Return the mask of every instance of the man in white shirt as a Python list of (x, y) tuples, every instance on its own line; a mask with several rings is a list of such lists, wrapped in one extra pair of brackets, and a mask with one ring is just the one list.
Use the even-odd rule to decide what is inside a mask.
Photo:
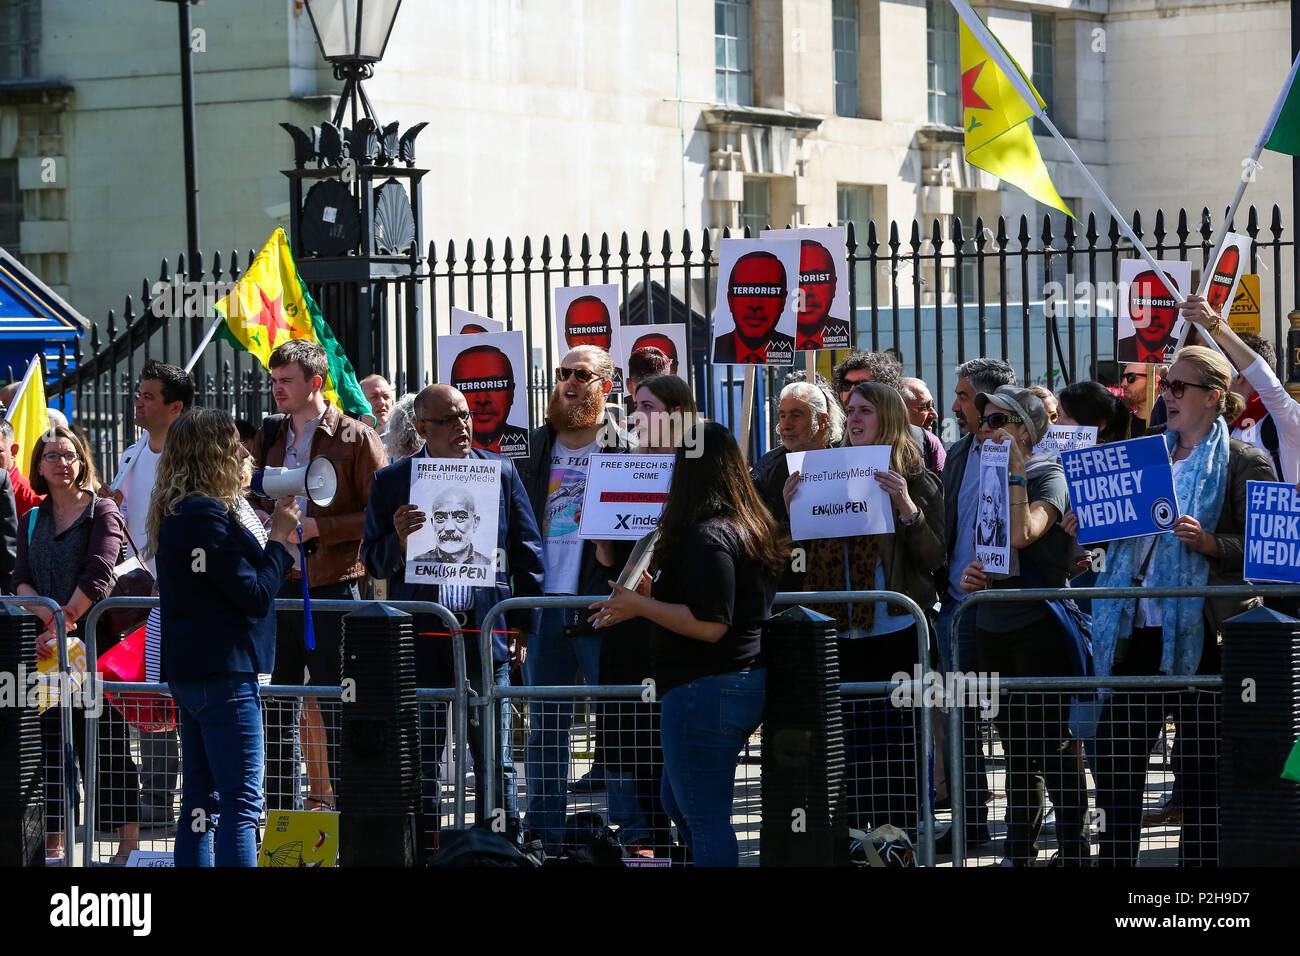
[[(180, 367), (150, 360), (142, 370), (134, 404), (135, 422), (144, 431), (139, 439), (124, 451), (111, 490), (125, 521), (130, 540), (126, 550), (127, 559), (136, 555), (136, 550), (144, 548), (147, 540), (147, 519), (158, 465), (167, 432), (173, 422), (193, 404), (195, 386), (190, 374)], [(142, 797), (141, 804), (142, 822), (169, 823), (173, 821), (172, 797), (179, 770), (177, 731), (173, 729), (155, 732), (140, 732)], [(154, 573), (154, 563), (151, 559), (143, 563)]]

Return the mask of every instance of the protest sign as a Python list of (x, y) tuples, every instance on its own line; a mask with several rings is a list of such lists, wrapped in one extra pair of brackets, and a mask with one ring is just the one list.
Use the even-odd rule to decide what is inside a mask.
[(1035, 454), (1047, 453), (1060, 454), (1065, 451), (1094, 446), (1096, 442), (1098, 426), (1089, 426), (1050, 425), (1040, 442), (1032, 448)]
[(268, 816), (264, 841), (259, 851), (258, 867), (301, 868), (335, 867), (339, 849), (339, 813), (332, 811), (274, 811)]
[(1171, 360), (1184, 324), (1175, 306), (1191, 287), (1191, 263), (1183, 261), (1160, 261), (1161, 268), (1177, 288), (1168, 290), (1145, 261), (1140, 259), (1127, 259), (1120, 262), (1120, 307), (1117, 319), (1118, 335), (1116, 358), (1119, 363), (1166, 364)]
[(648, 347), (656, 348), (665, 354), (670, 362), (668, 373), (686, 378), (685, 372), (679, 372), (679, 363), (687, 356), (686, 323), (670, 323), (645, 326), (628, 326), (620, 330), (620, 340), (623, 346), (622, 354), (614, 357), (617, 363), (626, 372), (631, 354), (638, 349)]
[(1248, 481), (1247, 502), (1246, 550), (1243, 574), (1244, 580), (1256, 582), (1300, 583), (1300, 496), (1289, 483)]
[(1009, 542), (1010, 515), (1008, 477), (1010, 442), (997, 443), (986, 440), (981, 446), (979, 463), (980, 471), (979, 505), (975, 531), (975, 559), (981, 563), (986, 574), (1011, 574), (1011, 550)]
[(787, 456), (788, 470), (801, 472), (801, 478), (790, 504), (791, 536), (800, 541), (894, 532), (892, 502), (874, 477), (877, 472), (889, 471), (891, 447), (872, 445), (794, 453)]
[(493, 333), (505, 331), (505, 324), (501, 321), (479, 315), (457, 307), (451, 307), (451, 331), (452, 335)]
[(1211, 271), (1211, 278), (1205, 294), (1207, 302), (1214, 311), (1225, 316), (1234, 307), (1238, 287), (1248, 266), (1251, 243), (1250, 237), (1230, 232), (1225, 235), (1220, 253)]
[(425, 524), (407, 538), (405, 579), (407, 583), (432, 584), (452, 584), (474, 587), (495, 587), (497, 582), (494, 558), (497, 546), (501, 461), (468, 457), (463, 459), (414, 458), (412, 463), (409, 501), (426, 516)]
[(713, 318), (712, 362), (716, 365), (790, 365), (793, 361), (797, 320), (796, 307), (799, 274), (800, 242), (795, 239), (728, 239), (721, 240), (718, 257), (718, 285)]
[(463, 393), (472, 417), (472, 446), (514, 458), (527, 458), (529, 422), (527, 403), (528, 366), (525, 361), (524, 333), (520, 331), (438, 336), (438, 382), (450, 384)]
[(589, 469), (579, 523), (579, 537), (603, 540), (637, 540), (656, 529), (670, 485), (675, 459), (674, 455), (595, 454), (590, 457)]
[(1064, 452), (1061, 457), (1070, 491), (1071, 506), (1078, 519), (1077, 539), (1080, 545), (1156, 534), (1171, 530), (1179, 517), (1172, 467), (1163, 436), (1157, 435)]
[(797, 324), (795, 351), (850, 348), (853, 342), (845, 232), (842, 227), (810, 227), (812, 228), (762, 230), (761, 239), (796, 239), (800, 240), (799, 291), (796, 302)]
[(556, 359), (557, 365), (569, 350), (580, 345), (595, 345), (609, 353), (616, 364), (616, 373), (610, 395), (622, 394), (622, 368), (617, 366), (621, 349), (620, 326), (619, 288), (616, 283), (579, 286), (562, 286), (554, 288), (554, 308), (556, 335)]

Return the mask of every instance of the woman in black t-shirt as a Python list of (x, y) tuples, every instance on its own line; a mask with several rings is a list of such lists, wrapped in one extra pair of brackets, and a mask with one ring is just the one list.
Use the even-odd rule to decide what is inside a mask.
[(658, 572), (649, 597), (611, 582), (612, 596), (592, 605), (591, 624), (600, 629), (640, 616), (654, 624), (654, 674), (662, 705), (661, 730), (664, 765), (662, 794), (665, 811), (672, 817), (697, 866), (736, 866), (739, 850), (730, 819), (737, 757), (760, 722), (765, 699), (765, 676), (760, 657), (761, 626), (770, 615), (777, 579), (785, 564), (785, 553), (772, 517), (754, 489), (736, 441), (724, 426), (710, 422), (692, 428), (678, 452), (672, 482), (660, 521), (655, 563)]

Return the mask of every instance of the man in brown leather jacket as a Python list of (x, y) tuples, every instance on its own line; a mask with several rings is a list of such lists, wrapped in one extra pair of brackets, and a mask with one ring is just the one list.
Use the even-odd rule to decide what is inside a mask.
[[(305, 574), (312, 599), (358, 599), (358, 585), (366, 573), (359, 554), (373, 474), (387, 463), (380, 437), (366, 425), (342, 413), (326, 401), (322, 391), (328, 366), (323, 348), (305, 340), (289, 340), (274, 350), (269, 359), (273, 392), (281, 417), (268, 419), (252, 440), (254, 467), (302, 467), (318, 456), (330, 459), (338, 479), (335, 497), (327, 508), (299, 498), (302, 514), (301, 533), (307, 555)], [(314, 650), (305, 645), (305, 614), (295, 611), (278, 614), (276, 658), (272, 683), (298, 685), (304, 681), (304, 666), (311, 684), (336, 685), (340, 683), (342, 614), (313, 612)], [(266, 710), (266, 792), (268, 809), (298, 809), (297, 765), (292, 756), (298, 723), (297, 702), (268, 703)], [(295, 563), (278, 596), (303, 599), (302, 564), (294, 537), (289, 547)], [(335, 778), (338, 731), (337, 708), (321, 708), (329, 748), (330, 778)], [(268, 499), (253, 498), (254, 505), (269, 512), (274, 504)], [(315, 794), (316, 804), (321, 806), (326, 794)]]

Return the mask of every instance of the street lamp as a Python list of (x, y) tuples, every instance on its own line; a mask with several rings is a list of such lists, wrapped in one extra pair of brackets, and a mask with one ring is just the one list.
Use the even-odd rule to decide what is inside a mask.
[(345, 82), (333, 123), (336, 127), (341, 123), (346, 105), (351, 101), (354, 126), (356, 121), (358, 98), (365, 116), (378, 123), (361, 83), (373, 75), (374, 64), (382, 58), (402, 0), (306, 0), (305, 5), (323, 57), (332, 65), (334, 78)]

